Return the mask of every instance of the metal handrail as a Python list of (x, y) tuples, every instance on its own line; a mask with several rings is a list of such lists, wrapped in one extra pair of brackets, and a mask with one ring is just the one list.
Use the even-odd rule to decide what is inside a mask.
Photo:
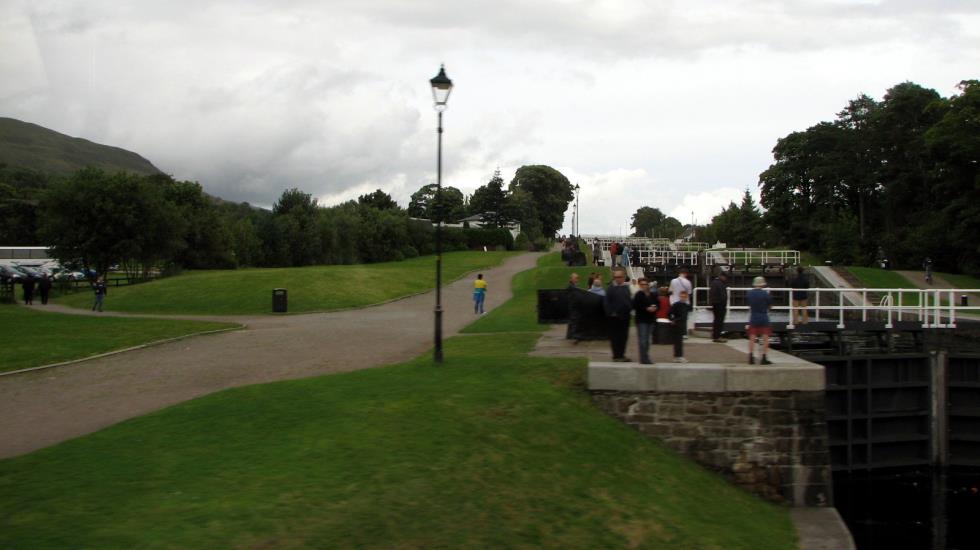
[[(724, 249), (710, 249), (706, 259), (706, 265), (797, 265), (800, 261), (800, 252), (796, 250), (746, 250)], [(724, 261), (719, 261), (712, 256), (719, 255), (723, 256)]]
[[(837, 320), (837, 328), (845, 328), (845, 312), (860, 312), (862, 321), (866, 321), (869, 312), (879, 312), (886, 317), (885, 328), (893, 328), (895, 321), (902, 321), (907, 317), (914, 321), (922, 323), (922, 328), (956, 328), (957, 313), (980, 313), (980, 305), (970, 306), (958, 305), (956, 298), (961, 295), (980, 293), (980, 289), (934, 289), (878, 288), (811, 288), (806, 291), (813, 294), (813, 303), (807, 305), (807, 309), (814, 313), (814, 320), (818, 322), (823, 318), (827, 320)], [(692, 299), (692, 307), (696, 310), (710, 310), (710, 304), (698, 302), (699, 295), (707, 296), (708, 287), (696, 287)], [(732, 292), (749, 292), (750, 287), (727, 288), (727, 310), (749, 310), (749, 305), (732, 306), (731, 302)], [(771, 307), (775, 311), (785, 311), (790, 313), (787, 328), (794, 329), (791, 300), (789, 305)], [(868, 293), (887, 294), (878, 304), (868, 303)], [(801, 291), (793, 288), (766, 288), (771, 293)], [(861, 303), (854, 305), (845, 305), (845, 301)]]

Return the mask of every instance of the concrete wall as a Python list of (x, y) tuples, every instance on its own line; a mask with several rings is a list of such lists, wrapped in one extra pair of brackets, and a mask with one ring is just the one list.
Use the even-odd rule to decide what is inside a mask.
[(825, 416), (823, 367), (803, 362), (759, 368), (729, 365), (644, 365), (615, 363), (591, 363), (589, 368), (590, 390), (594, 403), (604, 411), (702, 465), (726, 476), (735, 484), (768, 500), (798, 506), (832, 506), (832, 483)]

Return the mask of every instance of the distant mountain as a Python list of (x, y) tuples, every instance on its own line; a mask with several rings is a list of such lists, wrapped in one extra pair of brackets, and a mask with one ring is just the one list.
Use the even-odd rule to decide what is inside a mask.
[(84, 139), (71, 137), (37, 125), (10, 118), (0, 117), (0, 164), (5, 164), (13, 168), (20, 168), (39, 172), (54, 176), (67, 176), (86, 166), (93, 166), (109, 172), (127, 171), (142, 174), (157, 174), (162, 172), (147, 160), (136, 153), (116, 147), (97, 144)]

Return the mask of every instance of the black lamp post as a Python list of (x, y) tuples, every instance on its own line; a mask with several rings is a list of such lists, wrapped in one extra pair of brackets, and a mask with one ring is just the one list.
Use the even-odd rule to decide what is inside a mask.
[(576, 183), (573, 189), (575, 193), (575, 210), (573, 220), (573, 231), (575, 236), (578, 237), (580, 233), (579, 227), (580, 223), (579, 198), (580, 186)]
[[(430, 80), (433, 96), (435, 109), (438, 114), (437, 183), (436, 195), (433, 206), (441, 205), (441, 175), (442, 153), (442, 116), (447, 107), (447, 102), (453, 86), (452, 81), (447, 77), (443, 65), (437, 75)], [(442, 213), (433, 208), (434, 213), (438, 216), (436, 228), (436, 303), (434, 312), (435, 316), (435, 345), (434, 358), (437, 363), (443, 362), (442, 334), (441, 277), (441, 235)]]

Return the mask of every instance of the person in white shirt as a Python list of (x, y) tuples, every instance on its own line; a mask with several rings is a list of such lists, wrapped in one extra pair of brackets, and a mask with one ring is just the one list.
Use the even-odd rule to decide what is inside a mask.
[(669, 286), (670, 294), (670, 304), (673, 304), (681, 299), (681, 292), (686, 292), (689, 298), (693, 293), (693, 289), (692, 284), (688, 278), (688, 268), (681, 268), (679, 271), (679, 275), (671, 281)]

